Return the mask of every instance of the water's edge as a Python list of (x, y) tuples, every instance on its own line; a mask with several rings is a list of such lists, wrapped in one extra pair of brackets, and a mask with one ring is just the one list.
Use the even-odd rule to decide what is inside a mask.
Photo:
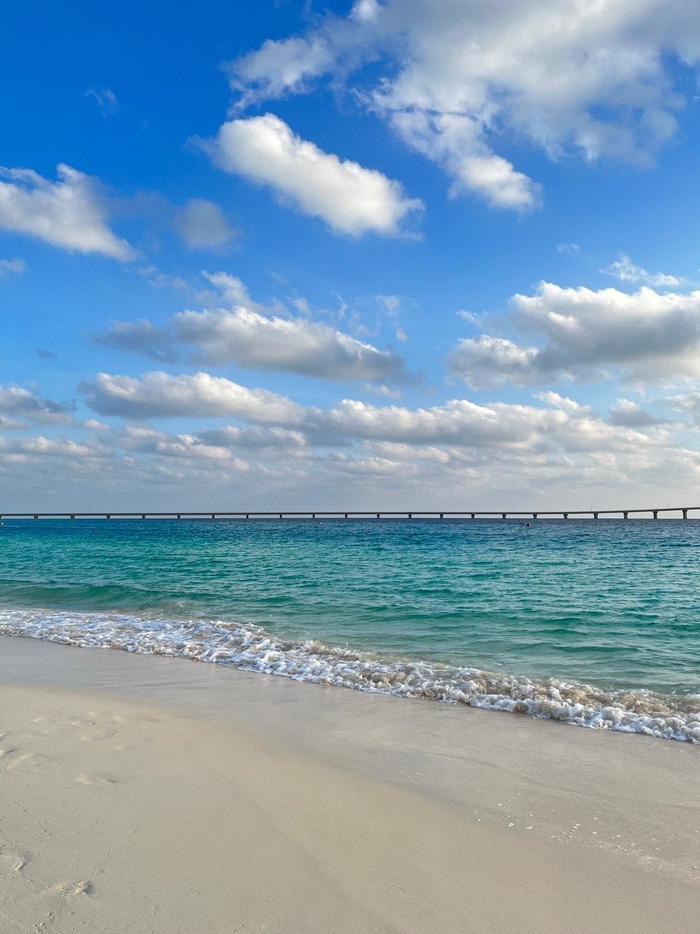
[(700, 744), (700, 695), (667, 695), (647, 690), (604, 690), (582, 683), (551, 678), (537, 679), (451, 665), (382, 656), (312, 640), (284, 639), (253, 625), (215, 620), (151, 619), (116, 613), (3, 608), (0, 612), (0, 635), (34, 638), (73, 646), (118, 649), (130, 652), (180, 657), (291, 678), (296, 680), (344, 687), (366, 692), (438, 701), (559, 721), (583, 727), (649, 735), (661, 738)]

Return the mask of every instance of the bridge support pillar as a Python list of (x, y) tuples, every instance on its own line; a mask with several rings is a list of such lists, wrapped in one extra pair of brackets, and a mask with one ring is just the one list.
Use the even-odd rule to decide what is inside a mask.
[(563, 518), (566, 520), (568, 520), (569, 516), (569, 514), (567, 513), (563, 513)]
[(501, 515), (501, 518), (505, 520), (507, 516), (507, 515), (504, 511)]
[(538, 513), (533, 513), (532, 516), (533, 520), (537, 520), (538, 518)]
[(682, 509), (682, 516), (684, 520), (687, 520), (688, 518), (688, 510), (689, 509), (686, 508)]
[(629, 517), (629, 515), (628, 511), (623, 511), (623, 517), (626, 521)]
[(657, 520), (658, 518), (658, 510), (654, 510), (652, 511), (653, 517), (653, 519)]

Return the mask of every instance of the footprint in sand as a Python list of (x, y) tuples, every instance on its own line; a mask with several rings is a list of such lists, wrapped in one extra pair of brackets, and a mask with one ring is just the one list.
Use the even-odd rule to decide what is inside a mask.
[(28, 857), (19, 854), (6, 852), (0, 852), (0, 868), (1, 868), (9, 872), (20, 872), (28, 862)]
[(86, 786), (114, 785), (118, 784), (117, 780), (109, 776), (93, 776), (83, 773), (75, 779), (76, 782)]
[[(3, 755), (0, 759), (0, 772), (10, 772), (20, 765), (35, 758), (33, 753), (24, 753), (12, 758), (13, 754), (18, 751), (14, 749), (3, 750)], [(9, 758), (10, 761), (5, 762)]]
[(89, 880), (76, 881), (62, 881), (57, 883), (46, 890), (46, 894), (50, 894), (67, 896), (90, 895), (92, 886)]
[(112, 739), (117, 733), (116, 729), (115, 729), (104, 732), (81, 735), (80, 740), (83, 742), (97, 742)]

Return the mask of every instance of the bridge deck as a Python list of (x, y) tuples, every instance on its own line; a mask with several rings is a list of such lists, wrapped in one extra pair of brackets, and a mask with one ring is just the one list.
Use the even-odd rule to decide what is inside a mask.
[(627, 519), (634, 517), (659, 519), (666, 518), (700, 519), (700, 507), (688, 507), (681, 506), (626, 509), (576, 510), (525, 510), (511, 511), (478, 510), (408, 511), (374, 510), (350, 511), (343, 510), (325, 511), (247, 511), (235, 512), (214, 510), (188, 511), (68, 512), (0, 512), (0, 520), (9, 518), (28, 519), (217, 519), (249, 520), (280, 519), (318, 520), (331, 519), (459, 519), (466, 520), (489, 519), (560, 519), (583, 518), (598, 519), (602, 517)]

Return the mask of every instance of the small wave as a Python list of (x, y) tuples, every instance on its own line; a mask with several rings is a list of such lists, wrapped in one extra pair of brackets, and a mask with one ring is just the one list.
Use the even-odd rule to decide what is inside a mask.
[(314, 640), (294, 640), (277, 637), (256, 626), (222, 621), (184, 621), (142, 618), (114, 613), (86, 613), (17, 609), (0, 611), (0, 633), (84, 647), (114, 648), (136, 653), (175, 656), (291, 678), (302, 681), (340, 686), (367, 692), (426, 699), (555, 720), (584, 727), (642, 734), (700, 744), (700, 697), (696, 695), (666, 695), (644, 690), (626, 691), (605, 691), (586, 684), (488, 672), (481, 669), (402, 659), (385, 658)]

